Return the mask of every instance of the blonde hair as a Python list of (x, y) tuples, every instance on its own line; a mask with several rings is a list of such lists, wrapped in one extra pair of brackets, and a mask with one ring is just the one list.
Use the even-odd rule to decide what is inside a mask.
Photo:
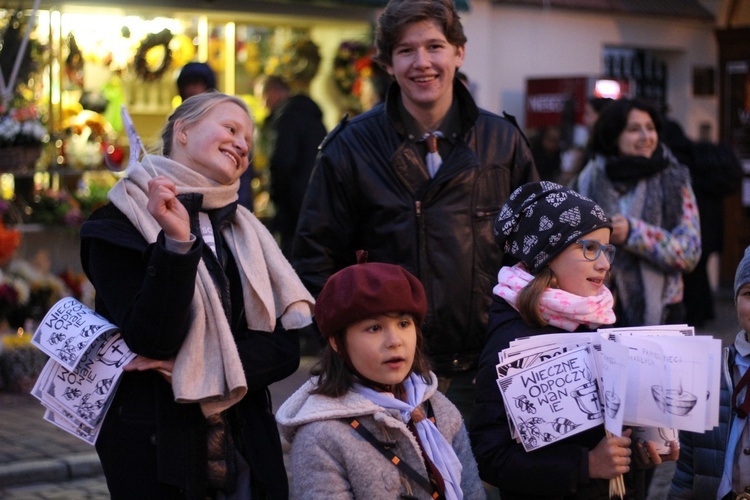
[[(238, 97), (218, 92), (205, 92), (191, 97), (187, 99), (180, 104), (169, 117), (162, 130), (161, 135), (161, 154), (166, 157), (171, 156), (176, 124), (180, 120), (182, 127), (188, 126), (199, 121), (213, 108), (218, 105), (228, 102), (236, 104), (246, 112), (252, 121), (252, 117), (245, 101)], [(252, 158), (252, 151), (250, 155)]]

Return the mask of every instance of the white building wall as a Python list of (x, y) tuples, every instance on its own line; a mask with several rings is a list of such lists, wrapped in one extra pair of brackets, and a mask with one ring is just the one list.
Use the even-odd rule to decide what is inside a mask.
[(490, 0), (471, 0), (471, 11), (460, 14), (468, 39), (466, 60), (463, 69), (475, 85), (475, 96), (480, 106), (497, 113), (505, 111), (516, 116), (523, 127), (524, 121), (525, 80), (532, 77), (599, 76), (603, 70), (603, 50), (606, 45), (648, 49), (656, 52), (668, 65), (668, 102), (672, 117), (683, 125), (687, 134), (696, 140), (701, 124), (710, 124), (712, 140), (718, 139), (718, 87), (714, 97), (692, 97), (692, 67), (717, 67), (718, 53), (713, 23), (678, 19), (650, 18), (631, 16), (613, 16), (601, 13), (491, 5)]

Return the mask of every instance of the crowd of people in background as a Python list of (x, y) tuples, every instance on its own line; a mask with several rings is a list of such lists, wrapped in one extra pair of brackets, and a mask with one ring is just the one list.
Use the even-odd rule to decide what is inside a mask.
[[(695, 465), (706, 442), (689, 434), (664, 457), (625, 430), (621, 436), (606, 435), (602, 425), (531, 453), (511, 437), (508, 415), (496, 383), (497, 353), (517, 338), (555, 332), (586, 332), (605, 325), (636, 326), (711, 320), (711, 257), (721, 253), (720, 199), (735, 188), (742, 169), (729, 148), (691, 141), (650, 103), (634, 98), (587, 100), (584, 143), (565, 145), (561, 127), (544, 127), (528, 140), (514, 120), (477, 107), (463, 67), (467, 38), (452, 0), (390, 0), (378, 20), (375, 36), (377, 70), (366, 83), (361, 114), (345, 117), (327, 132), (318, 104), (275, 75), (258, 79), (253, 92), (270, 114), (258, 131), (245, 101), (216, 91), (216, 77), (205, 63), (185, 65), (177, 82), (182, 101), (164, 125), (160, 154), (145, 155), (110, 192), (109, 204), (97, 211), (81, 228), (82, 264), (96, 291), (96, 311), (117, 325), (137, 358), (128, 365), (96, 445), (112, 497), (175, 498), (483, 498), (496, 487), (504, 500), (516, 498), (609, 498), (609, 480), (623, 475), (627, 498), (647, 498), (648, 471), (662, 461), (679, 459), (673, 498), (708, 498), (697, 491), (738, 492), (750, 468), (737, 451), (748, 441), (745, 421), (725, 419), (709, 484)], [(723, 404), (735, 383), (741, 399), (747, 356), (748, 254), (736, 272), (735, 299), (742, 329), (724, 361), (735, 376), (725, 382)], [(308, 381), (274, 413), (267, 385), (291, 375), (300, 365), (300, 339), (313, 344), (319, 360)], [(273, 220), (262, 223), (252, 212), (252, 159), (257, 144), (268, 154)], [(285, 473), (279, 429), (290, 446), (291, 479)], [(572, 223), (565, 215), (571, 210), (582, 215)]]

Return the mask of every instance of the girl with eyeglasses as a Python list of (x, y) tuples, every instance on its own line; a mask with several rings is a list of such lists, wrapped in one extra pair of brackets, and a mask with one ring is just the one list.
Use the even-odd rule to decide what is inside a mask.
[(614, 324), (613, 297), (605, 283), (615, 255), (615, 247), (609, 243), (613, 225), (596, 203), (574, 191), (557, 184), (543, 181), (524, 185), (516, 190), (502, 208), (494, 227), (495, 241), (507, 255), (519, 261), (514, 265), (502, 267), (499, 272), (489, 316), (488, 339), (480, 359), (476, 382), (476, 402), (470, 425), (472, 445), (483, 481), (498, 487), (503, 500), (544, 498), (549, 499), (609, 499), (609, 480), (624, 473), (628, 498), (646, 498), (643, 468), (662, 462), (652, 443), (638, 443), (631, 439), (629, 429), (620, 437), (606, 437), (603, 425), (569, 437), (531, 452), (526, 452), (521, 444), (512, 438), (507, 414), (497, 382), (498, 353), (509, 346), (511, 339), (560, 332), (592, 331), (600, 326)]

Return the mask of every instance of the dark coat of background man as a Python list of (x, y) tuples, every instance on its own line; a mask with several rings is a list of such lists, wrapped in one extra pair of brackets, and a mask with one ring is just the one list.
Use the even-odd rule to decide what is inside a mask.
[(255, 85), (255, 93), (270, 112), (262, 128), (263, 140), (269, 156), (270, 196), (275, 208), (275, 214), (271, 228), (279, 235), (282, 251), (288, 257), (291, 253), (291, 247), (302, 203), (319, 147), (326, 134), (326, 130), (322, 120), (322, 112), (316, 103), (306, 95), (292, 93), (288, 84), (278, 76), (269, 76), (260, 79)]

